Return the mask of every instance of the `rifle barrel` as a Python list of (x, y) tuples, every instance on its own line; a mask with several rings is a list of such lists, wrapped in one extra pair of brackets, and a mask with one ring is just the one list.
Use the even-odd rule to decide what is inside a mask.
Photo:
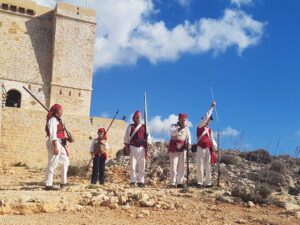
[(24, 85), (23, 87), (37, 102), (45, 109), (45, 110), (49, 112), (49, 109), (35, 97)]
[(117, 110), (117, 111), (111, 122), (106, 131), (107, 134), (109, 130), (116, 117), (119, 112), (119, 110)]

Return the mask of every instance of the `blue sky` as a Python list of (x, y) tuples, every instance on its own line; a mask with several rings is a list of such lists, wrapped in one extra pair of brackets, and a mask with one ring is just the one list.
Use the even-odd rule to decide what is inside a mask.
[[(157, 138), (167, 138), (168, 125), (175, 120), (178, 113), (188, 113), (192, 133), (195, 133), (198, 121), (211, 105), (211, 86), (217, 103), (219, 122), (214, 120), (211, 127), (216, 131), (221, 130), (221, 148), (238, 148), (242, 150), (251, 150), (259, 148), (267, 149), (273, 154), (289, 154), (294, 155), (296, 146), (300, 145), (299, 103), (300, 39), (300, 16), (298, 12), (300, 2), (293, 0), (280, 1), (260, 0), (116, 0), (89, 0), (89, 7), (97, 10), (98, 25), (95, 49), (95, 62), (91, 111), (91, 116), (103, 116), (111, 118), (119, 108), (121, 118), (124, 114), (128, 118), (137, 109), (143, 110), (143, 93), (147, 90), (148, 100), (148, 114), (153, 135)], [(55, 0), (39, 1), (39, 3), (53, 6)], [(80, 5), (85, 5), (85, 1), (68, 1)]]

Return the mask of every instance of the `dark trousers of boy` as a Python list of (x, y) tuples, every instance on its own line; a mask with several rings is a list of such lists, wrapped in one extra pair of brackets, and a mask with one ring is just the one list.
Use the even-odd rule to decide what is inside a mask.
[(95, 155), (94, 159), (93, 160), (93, 164), (92, 177), (91, 182), (92, 184), (96, 184), (98, 179), (99, 179), (100, 184), (104, 184), (105, 180), (105, 156), (103, 155)]

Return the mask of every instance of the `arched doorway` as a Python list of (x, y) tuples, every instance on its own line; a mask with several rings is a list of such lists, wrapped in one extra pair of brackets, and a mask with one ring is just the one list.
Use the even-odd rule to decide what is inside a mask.
[(15, 90), (9, 90), (6, 94), (6, 102), (5, 106), (10, 107), (16, 107), (20, 108), (21, 104), (21, 93), (19, 91)]

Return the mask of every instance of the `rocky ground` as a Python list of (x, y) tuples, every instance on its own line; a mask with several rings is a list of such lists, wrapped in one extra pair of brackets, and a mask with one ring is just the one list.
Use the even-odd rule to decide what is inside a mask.
[[(167, 187), (169, 174), (168, 165), (168, 157), (165, 144), (157, 144), (152, 151), (147, 166), (147, 184), (145, 188), (130, 188), (128, 184), (128, 159), (118, 154), (116, 159), (107, 162), (107, 181), (105, 186), (90, 185), (90, 171), (86, 174), (82, 167), (70, 167), (70, 185), (61, 191), (43, 191), (43, 184), (44, 170), (28, 168), (21, 164), (0, 169), (0, 224), (78, 224), (232, 224), (299, 224), (300, 218), (300, 199), (299, 194), (300, 186), (299, 159), (295, 159), (288, 156), (272, 157), (263, 150), (244, 153), (237, 151), (220, 151), (220, 168), (221, 173), (220, 186), (207, 189), (198, 189), (194, 186), (195, 182), (195, 155), (191, 153), (190, 164), (190, 185), (188, 192), (180, 189), (171, 189)], [(213, 170), (213, 178), (217, 180), (218, 170), (218, 165), (214, 165)], [(55, 179), (59, 183), (59, 175)]]

